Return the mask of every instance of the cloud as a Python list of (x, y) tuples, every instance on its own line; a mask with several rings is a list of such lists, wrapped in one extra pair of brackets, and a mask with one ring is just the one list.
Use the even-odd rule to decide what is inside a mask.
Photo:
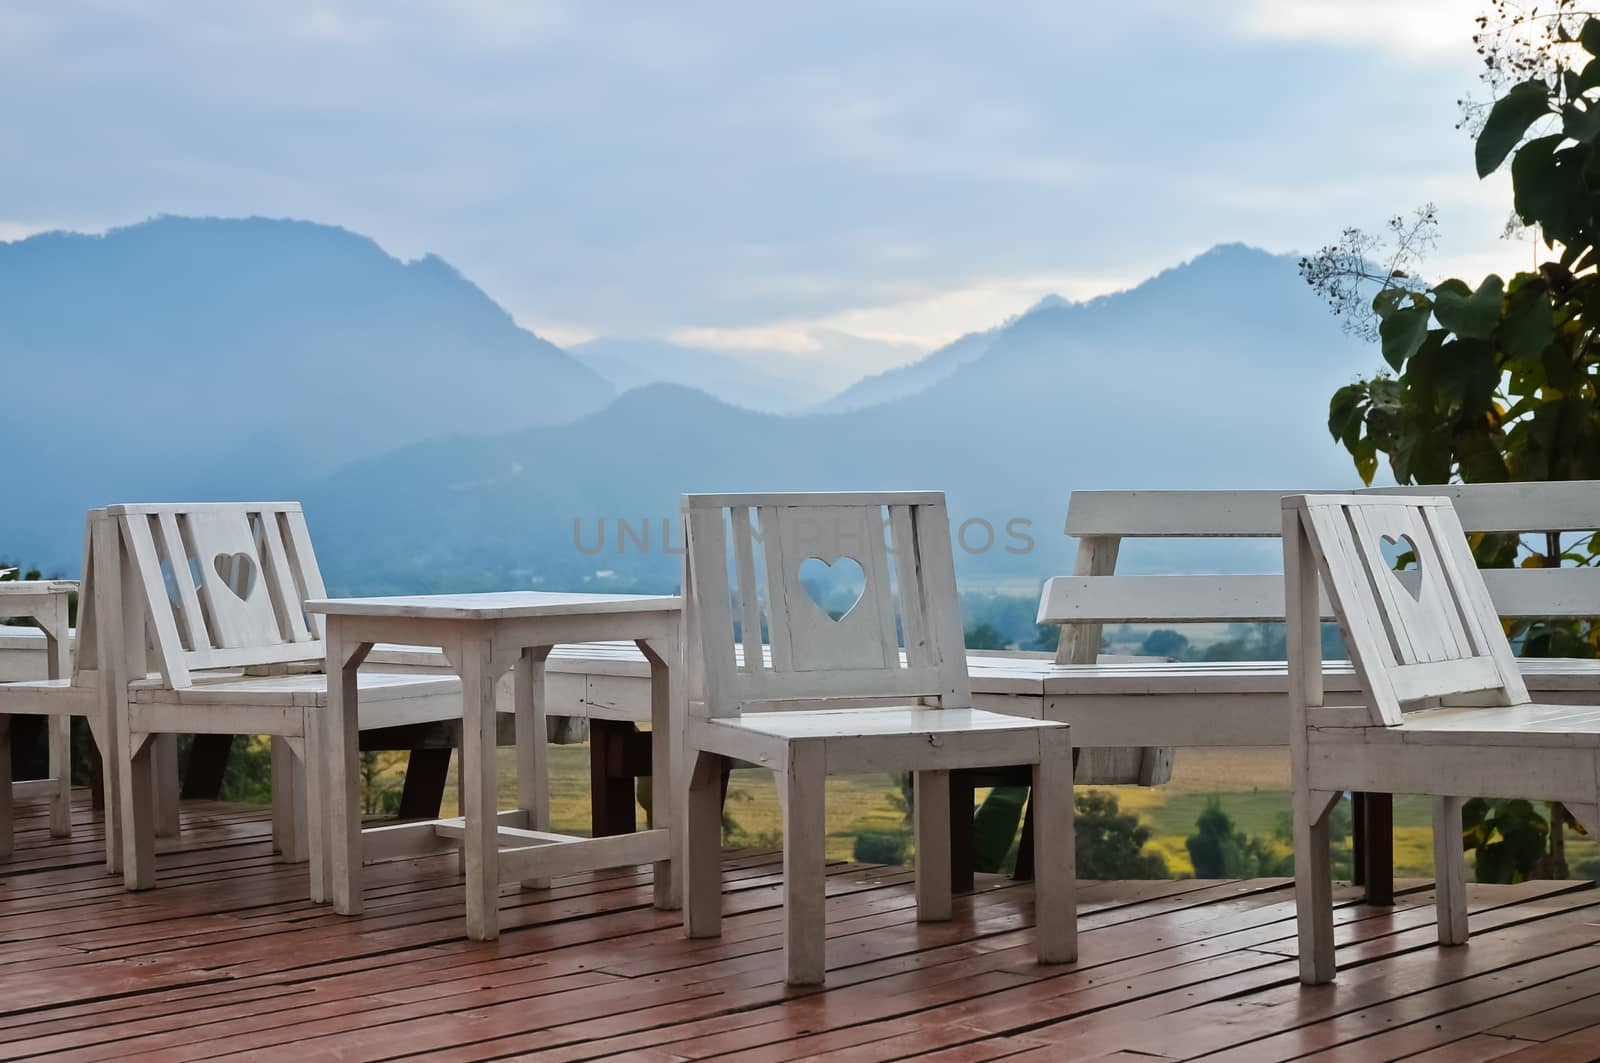
[(1331, 41), (1382, 49), (1409, 59), (1452, 61), (1471, 54), (1474, 6), (1456, 0), (1252, 0), (1235, 15), (1234, 26), (1247, 35), (1289, 40)]
[[(1446, 42), (1470, 31), (1471, 11), (1429, 0), (1421, 6), (1302, 0), (1251, 0), (1231, 16), (1162, 0), (1130, 5), (880, 6), (824, 0), (804, 5), (608, 4), (403, 0), (382, 4), (59, 1), (33, 9), (17, 38), (0, 31), (0, 95), (25, 101), (0, 126), (0, 196), (14, 226), (104, 228), (161, 213), (297, 217), (347, 226), (405, 257), (438, 252), (524, 321), (567, 337), (613, 333), (805, 345), (827, 328), (889, 342), (926, 344), (993, 323), (1049, 289), (1079, 295), (1130, 281), (1224, 240), (1305, 249), (1438, 195), (1431, 189), (1471, 174), (1470, 147), (1454, 129), (1455, 99), (1473, 85), (1470, 45), (1452, 66)], [(1465, 193), (1444, 214), (1466, 253), (1494, 245), (1506, 207)], [(1430, 43), (1382, 45), (1385, 33)]]
[(21, 240), (31, 236), (57, 228), (59, 226), (42, 225), (28, 222), (0, 219), (0, 242), (11, 242)]

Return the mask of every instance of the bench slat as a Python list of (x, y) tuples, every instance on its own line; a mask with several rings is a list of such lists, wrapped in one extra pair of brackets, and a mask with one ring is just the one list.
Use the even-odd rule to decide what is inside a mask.
[[(1046, 581), (1038, 617), (1040, 623), (1142, 623), (1281, 622), (1284, 618), (1284, 587), (1282, 575), (1193, 575), (1056, 577)], [(1494, 569), (1482, 571), (1498, 615), (1511, 618), (1574, 618), (1600, 616), (1600, 568), (1565, 568), (1561, 569)], [(1334, 618), (1324, 594), (1319, 606), (1323, 620)], [(1401, 573), (1401, 581), (1409, 585), (1416, 577), (1416, 572)]]
[(1355, 492), (1290, 490), (1214, 491), (1074, 491), (1070, 498), (1064, 533), (1074, 536), (1167, 537), (1278, 537), (1281, 533), (1281, 500), (1284, 495), (1322, 493), (1433, 495), (1452, 499), (1465, 529), (1470, 532), (1499, 532), (1586, 531), (1600, 529), (1600, 481), (1566, 481), (1546, 483), (1462, 484), (1375, 488)]

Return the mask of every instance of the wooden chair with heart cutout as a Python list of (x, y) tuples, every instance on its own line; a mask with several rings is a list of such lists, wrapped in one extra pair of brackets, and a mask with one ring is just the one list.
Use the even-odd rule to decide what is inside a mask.
[[(690, 495), (683, 497), (687, 568), (685, 579), (690, 705), (685, 735), (689, 783), (686, 817), (686, 926), (691, 938), (720, 934), (720, 781), (724, 764), (735, 758), (775, 770), (783, 809), (786, 973), (791, 985), (821, 984), (825, 973), (825, 866), (824, 783), (829, 774), (907, 770), (915, 773), (916, 896), (920, 922), (951, 918), (948, 773), (952, 769), (1034, 764), (1037, 946), (1040, 962), (1069, 962), (1076, 958), (1072, 770), (1069, 730), (1065, 725), (972, 709), (945, 498), (931, 493)], [(834, 571), (859, 566), (863, 579), (859, 599), (837, 618), (819, 601), (800, 569), (813, 559)]]
[[(1468, 937), (1462, 826), (1462, 804), (1474, 796), (1560, 801), (1591, 831), (1600, 827), (1600, 705), (1533, 704), (1451, 502), (1441, 497), (1308, 495), (1283, 498), (1283, 523), (1290, 688), (1296, 890), (1301, 982), (1328, 983), (1335, 976), (1328, 815), (1345, 791), (1432, 795), (1439, 941), (1443, 945), (1463, 944)], [(1325, 705), (1319, 630), (1319, 575), (1349, 650), (1365, 704)], [(1397, 573), (1390, 559), (1394, 553), (1410, 553), (1416, 568)]]
[[(162, 740), (178, 734), (258, 734), (272, 737), (273, 839), (286, 860), (311, 862), (312, 897), (320, 900), (326, 890), (318, 779), (306, 779), (307, 745), (316, 743), (318, 714), (327, 704), (322, 617), (305, 611), (306, 600), (327, 596), (299, 503), (201, 503), (115, 506), (92, 512), (79, 653), (96, 655), (107, 716), (116, 721), (123, 875), (130, 890), (155, 886), (154, 842), (158, 803), (155, 759)], [(359, 673), (363, 729), (461, 718), (460, 685), (455, 677), (365, 672)]]

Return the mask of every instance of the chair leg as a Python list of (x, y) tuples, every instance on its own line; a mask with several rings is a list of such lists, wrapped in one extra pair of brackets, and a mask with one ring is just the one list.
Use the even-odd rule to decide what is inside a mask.
[(284, 861), (290, 863), (306, 862), (309, 858), (306, 806), (307, 800), (307, 781), (305, 768), (288, 743), (281, 737), (271, 737), (272, 806), (273, 835), (275, 847)]
[(1038, 958), (1041, 963), (1069, 963), (1077, 960), (1077, 943), (1074, 778), (1070, 732), (1064, 728), (1041, 734), (1040, 762), (1036, 764), (1029, 806), (1033, 810), (1034, 871)]
[(12, 716), (0, 714), (0, 857), (9, 856), (14, 852), (14, 835), (15, 829), (12, 784)]
[(1327, 815), (1341, 795), (1296, 788), (1293, 795), (1295, 879), (1299, 953), (1300, 979), (1306, 985), (1324, 984), (1333, 981), (1335, 972), (1330, 841)]
[(314, 903), (325, 903), (329, 898), (329, 835), (326, 818), (329, 814), (323, 740), (324, 715), (318, 710), (313, 709), (306, 712), (303, 727), (303, 742), (304, 757), (301, 767), (305, 788), (305, 825), (303, 834), (306, 841), (310, 900)]
[(152, 754), (152, 767), (155, 789), (155, 832), (158, 837), (177, 837), (180, 830), (179, 823), (180, 759), (178, 755), (178, 736), (174, 734), (158, 734), (151, 740)]
[(823, 985), (825, 978), (826, 907), (825, 804), (825, 771), (824, 748), (820, 742), (797, 742), (789, 744), (786, 768), (781, 774), (780, 791), (786, 795), (783, 804), (783, 851), (785, 926), (784, 947), (787, 982), (792, 985)]
[(178, 736), (174, 734), (158, 734), (150, 740), (154, 819), (155, 837), (176, 837), (179, 833), (179, 796), (181, 785), (180, 758), (178, 754)]
[(1462, 841), (1462, 814), (1464, 799), (1457, 797), (1435, 797), (1433, 803), (1433, 824), (1436, 902), (1439, 944), (1444, 945), (1461, 945), (1468, 940), (1468, 922), (1465, 862)]
[(103, 817), (106, 870), (112, 874), (120, 874), (122, 869), (122, 835), (121, 790), (117, 769), (120, 763), (117, 741), (117, 730), (113, 721), (90, 719), (90, 732), (99, 764), (99, 775), (103, 800)]
[(50, 821), (50, 832), (53, 837), (68, 838), (72, 837), (71, 806), (71, 781), (72, 769), (71, 742), (72, 717), (63, 715), (49, 718), (47, 722), (48, 730), (48, 753), (51, 777), (56, 780), (56, 790), (52, 799)]
[(154, 839), (155, 835), (155, 767), (154, 740), (144, 741), (132, 756), (127, 752), (134, 748), (133, 736), (124, 729), (119, 735), (119, 745), (123, 758), (119, 781), (124, 884), (128, 890), (143, 890), (155, 887)]
[(947, 921), (952, 915), (950, 813), (950, 771), (931, 770), (914, 773), (915, 859), (917, 914), (919, 922)]
[(721, 788), (724, 758), (704, 751), (698, 752), (688, 774), (683, 813), (680, 819), (684, 832), (683, 856), (685, 897), (684, 902), (686, 932), (690, 938), (716, 937), (720, 935), (721, 907)]

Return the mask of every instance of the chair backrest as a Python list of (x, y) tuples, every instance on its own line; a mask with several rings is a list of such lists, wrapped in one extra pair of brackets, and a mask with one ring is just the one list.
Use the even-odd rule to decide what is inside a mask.
[[(946, 708), (971, 705), (947, 511), (942, 492), (690, 495), (683, 497), (687, 569), (684, 582), (691, 670), (691, 697), (696, 711), (725, 718), (744, 711), (826, 707), (818, 704), (930, 701)], [(813, 558), (830, 567), (847, 558), (860, 566), (863, 582), (859, 600), (835, 620), (801, 579), (800, 566)], [(742, 656), (735, 654), (735, 609), (738, 616)], [(770, 640), (770, 661), (763, 654), (763, 626)]]
[(303, 609), (306, 600), (327, 596), (301, 508), (297, 502), (118, 505), (97, 512), (117, 522), (123, 557), (112, 559), (97, 558), (88, 563), (104, 579), (109, 563), (129, 566), (122, 583), (143, 597), (149, 639), (164, 679), (174, 687), (190, 686), (192, 672), (220, 668), (237, 668), (322, 660), (324, 652), (322, 618)]
[[(1078, 491), (1071, 495), (1065, 531), (1081, 538), (1079, 573), (1047, 580), (1041, 599), (1038, 621), (1078, 626), (1116, 623), (1264, 622), (1284, 620), (1283, 581), (1279, 575), (1231, 574), (1201, 575), (1113, 575), (1118, 543), (1124, 538), (1270, 538), (1281, 534), (1281, 499), (1287, 495), (1341, 493), (1371, 500), (1425, 496), (1451, 499), (1462, 524), (1470, 532), (1519, 534), (1600, 530), (1600, 481), (1455, 485), (1367, 489), (1355, 492), (1189, 491)], [(1513, 619), (1600, 616), (1600, 568), (1534, 569), (1485, 569), (1484, 577), (1498, 614)], [(1321, 616), (1333, 616), (1324, 599)]]
[[(1374, 725), (1399, 725), (1405, 706), (1479, 703), (1518, 704), (1528, 702), (1528, 694), (1455, 510), (1448, 498), (1304, 495), (1284, 497), (1285, 582), (1296, 605), (1289, 622), (1300, 629), (1315, 621), (1305, 591), (1313, 587), (1305, 566), (1316, 564), (1367, 698)], [(1417, 579), (1404, 582), (1385, 554), (1386, 545), (1391, 551), (1410, 551), (1416, 559)], [(1291, 661), (1291, 666), (1320, 667), (1319, 641), (1302, 631), (1292, 642), (1318, 661)]]

